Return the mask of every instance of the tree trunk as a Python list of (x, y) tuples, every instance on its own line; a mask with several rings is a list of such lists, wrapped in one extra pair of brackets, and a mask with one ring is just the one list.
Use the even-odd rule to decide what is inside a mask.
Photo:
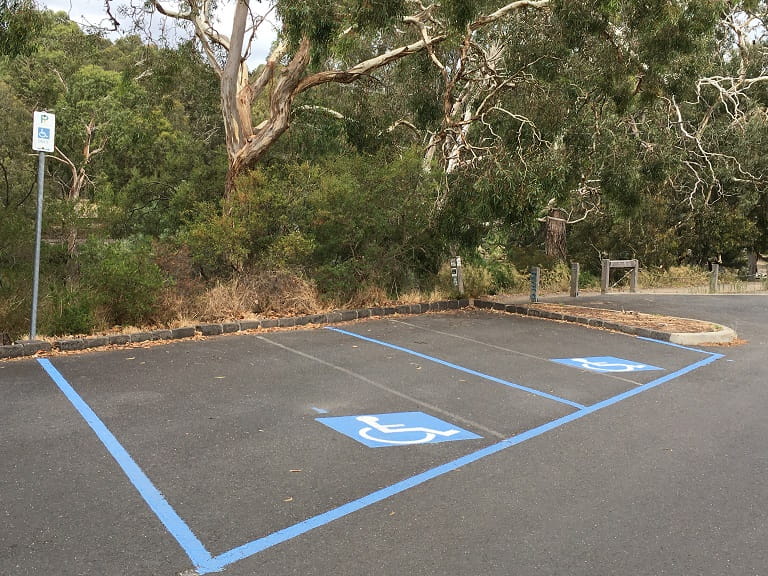
[[(257, 163), (272, 144), (276, 142), (288, 128), (294, 98), (299, 94), (319, 85), (330, 83), (350, 83), (378, 68), (400, 59), (424, 50), (426, 46), (438, 44), (445, 39), (446, 35), (438, 35), (427, 40), (423, 39), (408, 45), (396, 48), (362, 62), (346, 70), (327, 70), (305, 76), (310, 59), (310, 40), (305, 36), (290, 62), (280, 73), (270, 96), (269, 118), (254, 129), (250, 127), (250, 108), (254, 95), (260, 92), (271, 78), (272, 69), (268, 68), (254, 84), (247, 84), (247, 70), (244, 65), (237, 68), (228, 65), (222, 73), (222, 103), (226, 130), (229, 161), (225, 190), (225, 198), (235, 190), (237, 177)], [(272, 60), (268, 66), (277, 64)]]
[(560, 261), (567, 262), (566, 219), (562, 211), (557, 208), (550, 208), (545, 219), (545, 224), (546, 228), (545, 235), (545, 254)]
[(251, 107), (253, 92), (247, 81), (247, 69), (244, 65), (237, 68), (237, 75), (222, 74), (222, 103), (226, 128), (229, 162), (224, 195), (228, 197), (235, 190), (237, 178), (258, 161), (269, 148), (288, 129), (293, 100), (310, 60), (310, 41), (305, 37), (290, 63), (282, 71), (270, 96), (270, 111), (269, 118), (254, 130), (250, 121)]

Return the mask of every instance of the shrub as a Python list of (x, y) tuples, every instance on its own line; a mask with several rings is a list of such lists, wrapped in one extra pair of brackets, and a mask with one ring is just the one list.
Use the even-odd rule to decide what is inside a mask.
[(341, 302), (353, 299), (355, 295), (361, 286), (359, 277), (362, 271), (361, 264), (357, 259), (350, 259), (348, 260), (338, 261), (320, 265), (316, 269), (314, 275), (317, 281), (318, 288), (327, 301), (339, 301)]
[(225, 276), (230, 275), (234, 271), (242, 270), (249, 256), (248, 237), (248, 231), (246, 225), (230, 213), (222, 213), (217, 207), (210, 203), (203, 203), (198, 206), (198, 212), (202, 215), (199, 220), (188, 224), (186, 228), (179, 234), (179, 240), (189, 248), (192, 259), (206, 275), (214, 276), (219, 275)]
[(271, 268), (282, 269), (288, 269), (294, 267), (303, 268), (316, 248), (314, 240), (299, 230), (294, 230), (282, 236), (280, 236), (270, 245), (264, 258), (264, 262)]
[(474, 297), (490, 294), (493, 290), (493, 277), (489, 270), (481, 265), (464, 262), (462, 266), (462, 277), (464, 290), (461, 294), (453, 283), (453, 279), (450, 265), (447, 261), (440, 269), (437, 276), (437, 286), (441, 292), (446, 293), (453, 297), (461, 296)]
[(707, 270), (701, 267), (691, 266), (672, 266), (668, 268), (642, 267), (639, 271), (638, 283), (643, 287), (649, 288), (658, 287), (680, 287), (703, 286), (708, 285), (709, 277)]
[(518, 270), (512, 263), (505, 261), (488, 261), (487, 266), (493, 280), (491, 294), (505, 292), (515, 292), (525, 288), (528, 283), (526, 276), (518, 271)]
[(46, 300), (44, 308), (45, 313), (41, 315), (42, 331), (49, 335), (58, 336), (69, 334), (89, 334), (96, 325), (93, 301), (90, 294), (70, 287), (54, 288)]
[(471, 264), (466, 264), (462, 266), (463, 277), (464, 295), (468, 297), (475, 297), (495, 293), (493, 277), (490, 271), (485, 267), (481, 265)]
[(165, 283), (165, 278), (160, 268), (153, 260), (150, 243), (141, 238), (132, 238), (110, 242), (97, 239), (89, 239), (82, 248), (80, 254), (80, 283), (86, 290), (90, 291), (96, 305), (102, 309), (108, 322), (116, 324), (138, 324), (150, 321), (155, 308), (155, 304)]
[(570, 290), (571, 271), (569, 265), (564, 262), (558, 261), (549, 267), (541, 269), (540, 284), (540, 290), (547, 292), (566, 292)]

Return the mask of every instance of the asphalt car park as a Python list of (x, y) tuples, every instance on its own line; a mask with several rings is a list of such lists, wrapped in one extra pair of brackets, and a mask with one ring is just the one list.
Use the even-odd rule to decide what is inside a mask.
[(0, 364), (0, 495), (0, 574), (80, 575), (271, 574), (591, 574), (758, 574), (767, 565), (764, 476), (768, 468), (764, 438), (767, 395), (752, 379), (765, 370), (742, 360), (752, 354), (749, 342), (740, 348), (686, 347), (578, 326), (485, 311), (461, 311), (370, 320), (323, 328), (241, 334)]

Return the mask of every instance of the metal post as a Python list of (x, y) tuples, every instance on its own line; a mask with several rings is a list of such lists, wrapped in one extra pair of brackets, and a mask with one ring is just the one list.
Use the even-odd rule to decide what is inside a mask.
[(531, 281), (531, 285), (530, 302), (535, 303), (539, 301), (538, 296), (540, 277), (540, 267), (530, 267)]
[(38, 159), (37, 214), (34, 265), (32, 306), (31, 317), (30, 340), (36, 339), (38, 298), (39, 288), (39, 274), (41, 243), (43, 204), (44, 176), (45, 162), (45, 152), (39, 152)]
[(579, 294), (579, 282), (580, 266), (578, 262), (571, 262), (571, 273), (570, 296), (573, 297), (577, 297)]

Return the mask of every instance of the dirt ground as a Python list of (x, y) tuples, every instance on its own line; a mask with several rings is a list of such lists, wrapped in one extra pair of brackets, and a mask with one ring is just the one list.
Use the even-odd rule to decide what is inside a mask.
[(620, 311), (550, 303), (538, 303), (530, 305), (532, 307), (548, 311), (603, 320), (609, 322), (613, 322), (634, 327), (642, 327), (662, 332), (675, 333), (695, 333), (716, 331), (720, 328), (713, 323), (699, 320), (682, 318), (660, 315), (642, 313), (631, 311)]

